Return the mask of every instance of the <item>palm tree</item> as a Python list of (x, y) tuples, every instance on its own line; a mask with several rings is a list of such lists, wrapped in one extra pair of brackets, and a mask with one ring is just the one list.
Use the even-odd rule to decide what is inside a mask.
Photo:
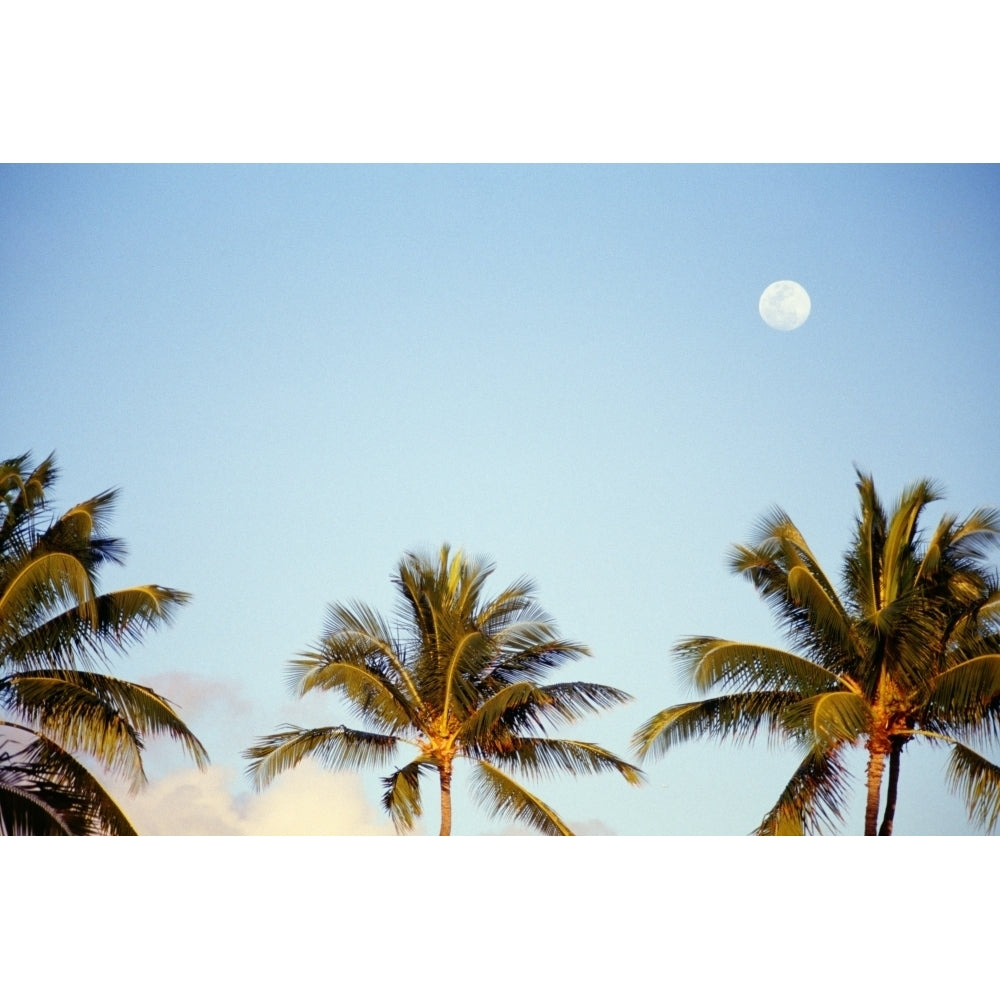
[[(819, 832), (840, 822), (849, 778), (844, 759), (849, 748), (863, 746), (867, 753), (865, 834), (892, 834), (902, 750), (916, 738), (950, 747), (949, 785), (964, 796), (971, 821), (992, 832), (1000, 815), (1000, 768), (967, 745), (967, 741), (1000, 735), (1000, 583), (985, 561), (989, 546), (1000, 541), (1000, 509), (980, 508), (963, 521), (946, 515), (925, 541), (918, 526), (926, 506), (941, 497), (932, 482), (920, 481), (906, 489), (888, 517), (868, 476), (859, 474), (860, 515), (844, 563), (842, 594), (835, 589), (790, 518), (777, 508), (762, 521), (755, 544), (733, 548), (730, 568), (750, 580), (785, 629), (792, 651), (704, 636), (686, 638), (673, 647), (683, 668), (700, 692), (719, 691), (714, 697), (668, 708), (647, 721), (635, 734), (633, 745), (641, 759), (700, 735), (746, 741), (762, 731), (802, 749), (801, 764), (755, 832), (764, 834)], [(887, 760), (889, 765), (885, 810), (878, 826), (882, 780)]]
[(290, 727), (266, 737), (244, 753), (258, 789), (311, 754), (335, 769), (389, 763), (402, 743), (414, 747), (415, 757), (383, 779), (383, 804), (399, 833), (409, 831), (421, 813), (420, 778), (436, 772), (441, 796), (440, 835), (449, 835), (452, 823), (451, 789), (455, 762), (462, 757), (472, 764), (476, 797), (494, 816), (514, 818), (545, 834), (566, 835), (572, 832), (553, 810), (506, 773), (509, 769), (531, 776), (559, 771), (570, 773), (616, 771), (632, 784), (640, 782), (642, 772), (595, 744), (547, 737), (547, 727), (631, 700), (629, 695), (608, 686), (580, 682), (540, 684), (553, 669), (589, 653), (585, 646), (559, 638), (553, 623), (534, 602), (532, 583), (522, 578), (489, 600), (482, 592), (494, 566), (442, 547), (437, 560), (407, 553), (392, 580), (399, 594), (398, 618), (394, 628), (376, 611), (360, 603), (330, 605), (322, 638), (289, 665), (293, 690), (300, 696), (314, 689), (337, 691), (370, 729), (364, 732), (340, 725), (314, 729)]
[(42, 525), (49, 512), (47, 492), (57, 476), (53, 455), (32, 470), (28, 453), (0, 463), (0, 834), (135, 834), (130, 822), (90, 770), (75, 755), (87, 755), (136, 790), (146, 781), (141, 756), (147, 736), (164, 734), (179, 741), (201, 767), (208, 761), (205, 750), (166, 701), (150, 688), (115, 678), (105, 668), (109, 653), (125, 651), (151, 629), (170, 621), (175, 610), (190, 598), (185, 593), (151, 584), (99, 594), (96, 586), (102, 565), (123, 562), (123, 542), (103, 533), (117, 496), (114, 490), (101, 493)]

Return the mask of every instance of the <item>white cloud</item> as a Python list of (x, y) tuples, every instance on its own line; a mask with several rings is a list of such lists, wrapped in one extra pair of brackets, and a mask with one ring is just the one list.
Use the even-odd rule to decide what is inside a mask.
[(279, 778), (261, 793), (231, 791), (232, 770), (215, 766), (202, 771), (187, 769), (154, 781), (134, 798), (115, 788), (112, 793), (141, 835), (186, 835), (259, 836), (301, 835), (392, 835), (393, 827), (365, 797), (358, 776), (327, 771), (307, 760)]

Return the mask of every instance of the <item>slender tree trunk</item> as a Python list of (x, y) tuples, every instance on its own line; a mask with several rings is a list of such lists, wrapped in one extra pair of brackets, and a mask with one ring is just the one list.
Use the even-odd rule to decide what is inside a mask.
[(898, 783), (902, 745), (894, 740), (892, 749), (889, 758), (889, 770), (887, 792), (887, 801), (882, 823), (879, 830), (879, 836), (887, 836), (892, 834), (893, 822), (898, 790)]
[(449, 836), (451, 832), (452, 818), (451, 790), (452, 768), (452, 763), (450, 760), (439, 766), (441, 802), (441, 824), (439, 836)]
[(877, 828), (881, 782), (885, 761), (886, 751), (869, 746), (869, 759), (867, 769), (867, 800), (864, 832), (866, 836), (876, 836)]

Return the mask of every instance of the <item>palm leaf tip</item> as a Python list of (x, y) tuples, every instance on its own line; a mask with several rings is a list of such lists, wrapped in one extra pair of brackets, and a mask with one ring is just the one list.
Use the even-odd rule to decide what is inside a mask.
[(968, 816), (971, 822), (988, 833), (994, 833), (1000, 820), (1000, 766), (994, 764), (964, 745), (956, 744), (952, 749), (947, 775), (948, 788), (965, 800)]
[(496, 767), (484, 761), (478, 761), (473, 780), (473, 794), (478, 803), (495, 817), (520, 822), (540, 833), (552, 836), (572, 836), (572, 831), (552, 808)]

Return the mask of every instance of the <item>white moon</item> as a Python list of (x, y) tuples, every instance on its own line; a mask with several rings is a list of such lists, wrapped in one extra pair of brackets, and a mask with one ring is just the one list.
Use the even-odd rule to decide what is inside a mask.
[(759, 311), (762, 318), (770, 327), (782, 331), (794, 330), (803, 324), (810, 314), (811, 302), (806, 290), (797, 282), (789, 280), (779, 280), (769, 285), (764, 291), (759, 300)]

